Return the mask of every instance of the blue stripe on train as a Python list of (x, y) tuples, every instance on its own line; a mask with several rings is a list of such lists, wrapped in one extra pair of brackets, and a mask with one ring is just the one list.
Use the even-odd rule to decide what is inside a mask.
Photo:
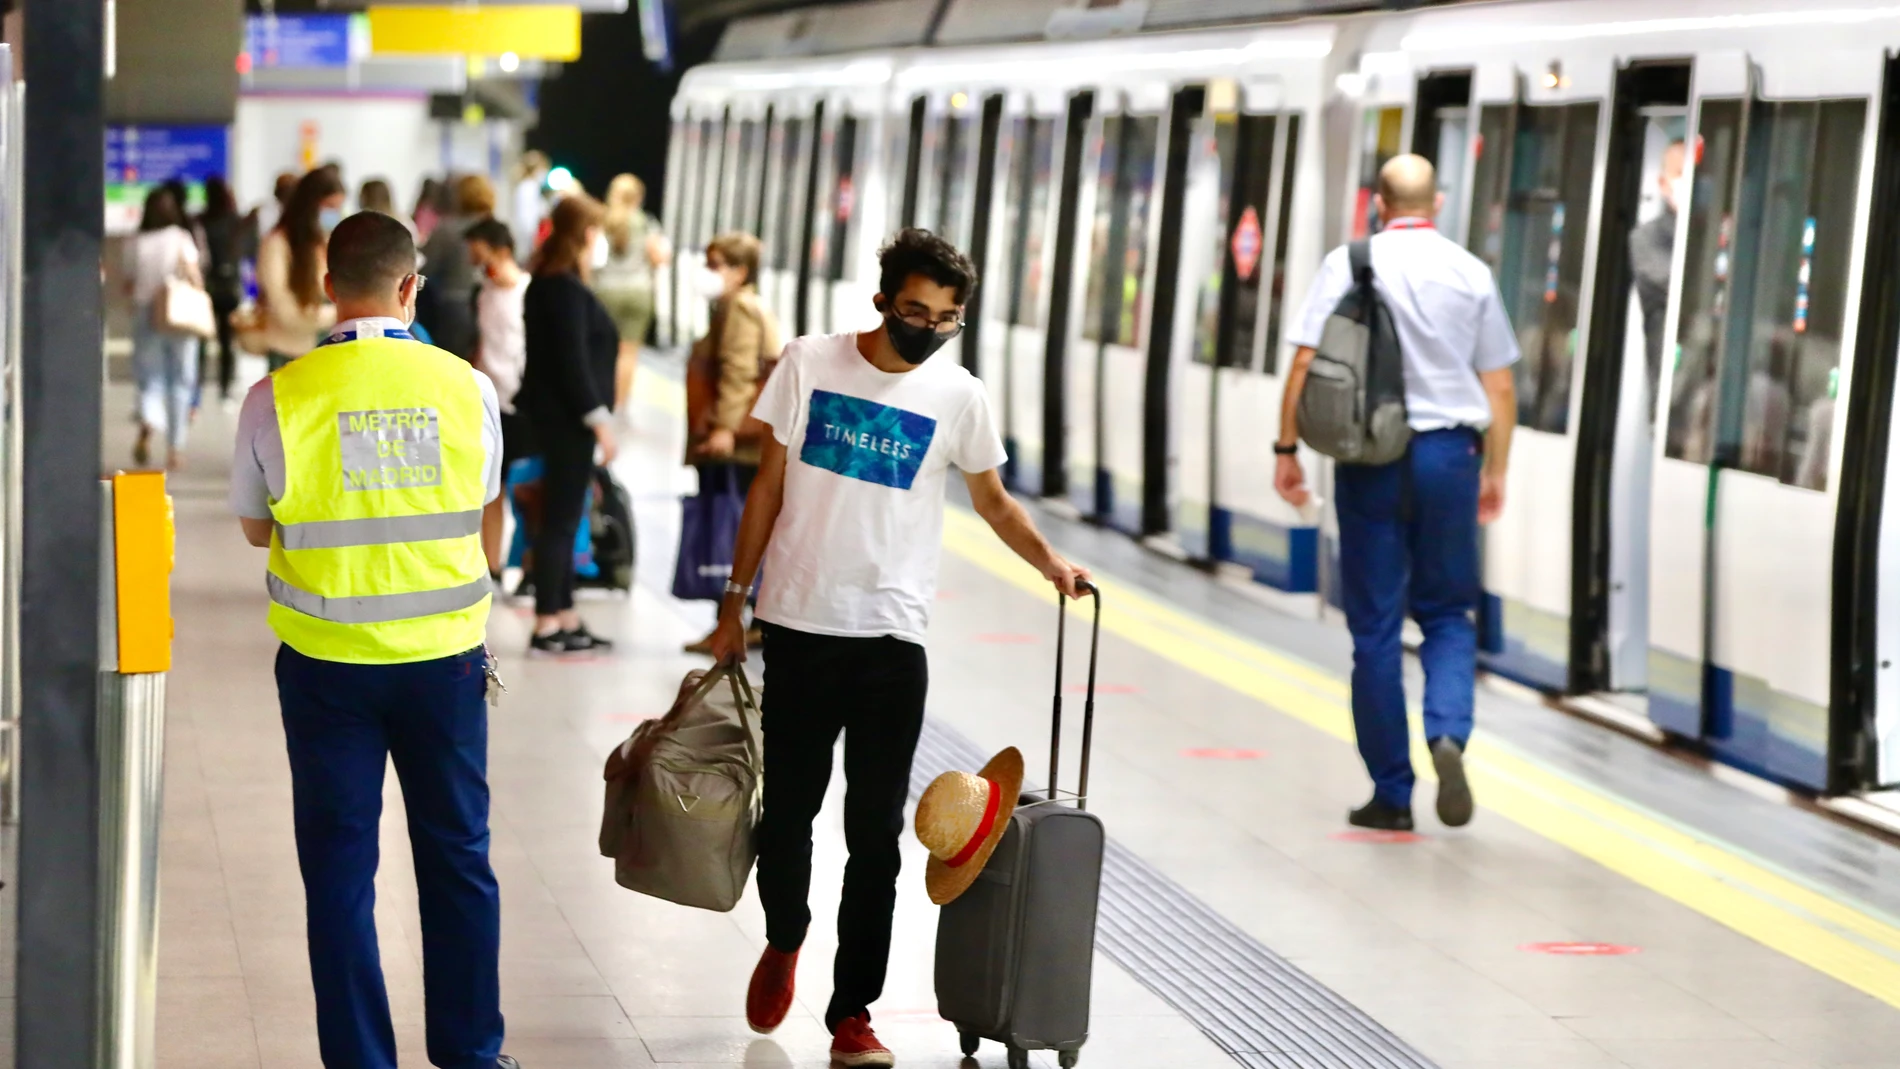
[(1312, 527), (1290, 527), (1217, 506), (1211, 510), (1211, 528), (1208, 533), (1209, 553), (1213, 559), (1241, 564), (1249, 568), (1257, 581), (1289, 592), (1309, 593), (1317, 590), (1319, 531)]

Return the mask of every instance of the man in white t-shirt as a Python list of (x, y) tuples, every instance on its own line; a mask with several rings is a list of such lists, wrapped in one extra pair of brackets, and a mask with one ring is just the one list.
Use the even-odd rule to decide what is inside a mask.
[[(506, 225), (492, 217), (473, 224), (464, 235), (472, 265), (483, 275), (475, 300), (477, 335), (473, 364), (493, 382), (500, 402), (503, 439), (501, 471), (504, 484), (510, 464), (531, 454), (527, 440), (528, 422), (517, 414), (513, 403), (525, 369), (525, 326), (522, 307), (531, 277), (516, 263), (513, 236)], [(505, 504), (500, 496), (487, 504), (482, 521), (483, 545), (492, 579), (499, 581), (505, 560), (502, 543)]]
[(957, 364), (928, 358), (959, 332), (976, 279), (972, 263), (946, 241), (924, 230), (906, 229), (880, 252), (880, 291), (873, 300), (884, 322), (871, 332), (798, 338), (786, 347), (753, 412), (771, 429), (747, 503), (712, 651), (723, 663), (745, 659), (742, 607), (763, 562), (763, 582), (755, 614), (765, 634), (765, 800), (759, 835), (758, 879), (769, 943), (753, 975), (747, 1001), (747, 1021), (761, 1034), (777, 1028), (791, 1007), (796, 958), (810, 922), (811, 830), (831, 776), (833, 744), (845, 733), (846, 837), (851, 857), (845, 871), (833, 994), (826, 1013), (834, 1059), (849, 1066), (890, 1066), (895, 1059), (871, 1031), (868, 1007), (881, 993), (887, 962), (909, 771), (922, 724), (928, 680), (924, 636), (938, 578), (945, 482), (952, 466), (963, 473), (976, 510), (1007, 545), (1070, 598), (1087, 573), (1058, 556), (999, 480), (1005, 453), (982, 384)]

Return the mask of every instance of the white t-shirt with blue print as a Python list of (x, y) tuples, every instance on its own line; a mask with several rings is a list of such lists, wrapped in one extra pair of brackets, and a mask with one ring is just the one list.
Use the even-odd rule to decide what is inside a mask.
[(951, 467), (975, 474), (999, 467), (1006, 458), (983, 385), (965, 369), (940, 355), (901, 375), (880, 371), (858, 352), (855, 333), (798, 338), (789, 344), (753, 410), (788, 450), (783, 504), (764, 557), (757, 619), (808, 633), (852, 637), (889, 636), (922, 644), (938, 581), (946, 474)]

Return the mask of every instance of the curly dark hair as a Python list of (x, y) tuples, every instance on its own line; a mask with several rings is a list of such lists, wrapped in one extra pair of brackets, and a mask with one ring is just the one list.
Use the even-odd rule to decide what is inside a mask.
[(969, 258), (944, 238), (926, 229), (910, 227), (900, 230), (879, 252), (879, 290), (885, 297), (893, 299), (912, 275), (922, 275), (940, 285), (955, 291), (958, 305), (967, 304), (974, 293), (977, 283), (977, 270)]

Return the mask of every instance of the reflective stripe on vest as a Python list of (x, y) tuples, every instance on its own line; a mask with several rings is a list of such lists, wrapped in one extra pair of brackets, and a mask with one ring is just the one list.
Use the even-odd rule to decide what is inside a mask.
[(487, 577), (456, 587), (418, 592), (335, 598), (326, 598), (294, 587), (277, 575), (267, 575), (267, 584), (272, 600), (282, 606), (324, 621), (348, 625), (386, 623), (458, 611), (476, 606), (492, 591)]
[(483, 510), (476, 509), (453, 513), (346, 520), (316, 521), (279, 526), (277, 530), (284, 550), (305, 550), (429, 541), (479, 534)]

